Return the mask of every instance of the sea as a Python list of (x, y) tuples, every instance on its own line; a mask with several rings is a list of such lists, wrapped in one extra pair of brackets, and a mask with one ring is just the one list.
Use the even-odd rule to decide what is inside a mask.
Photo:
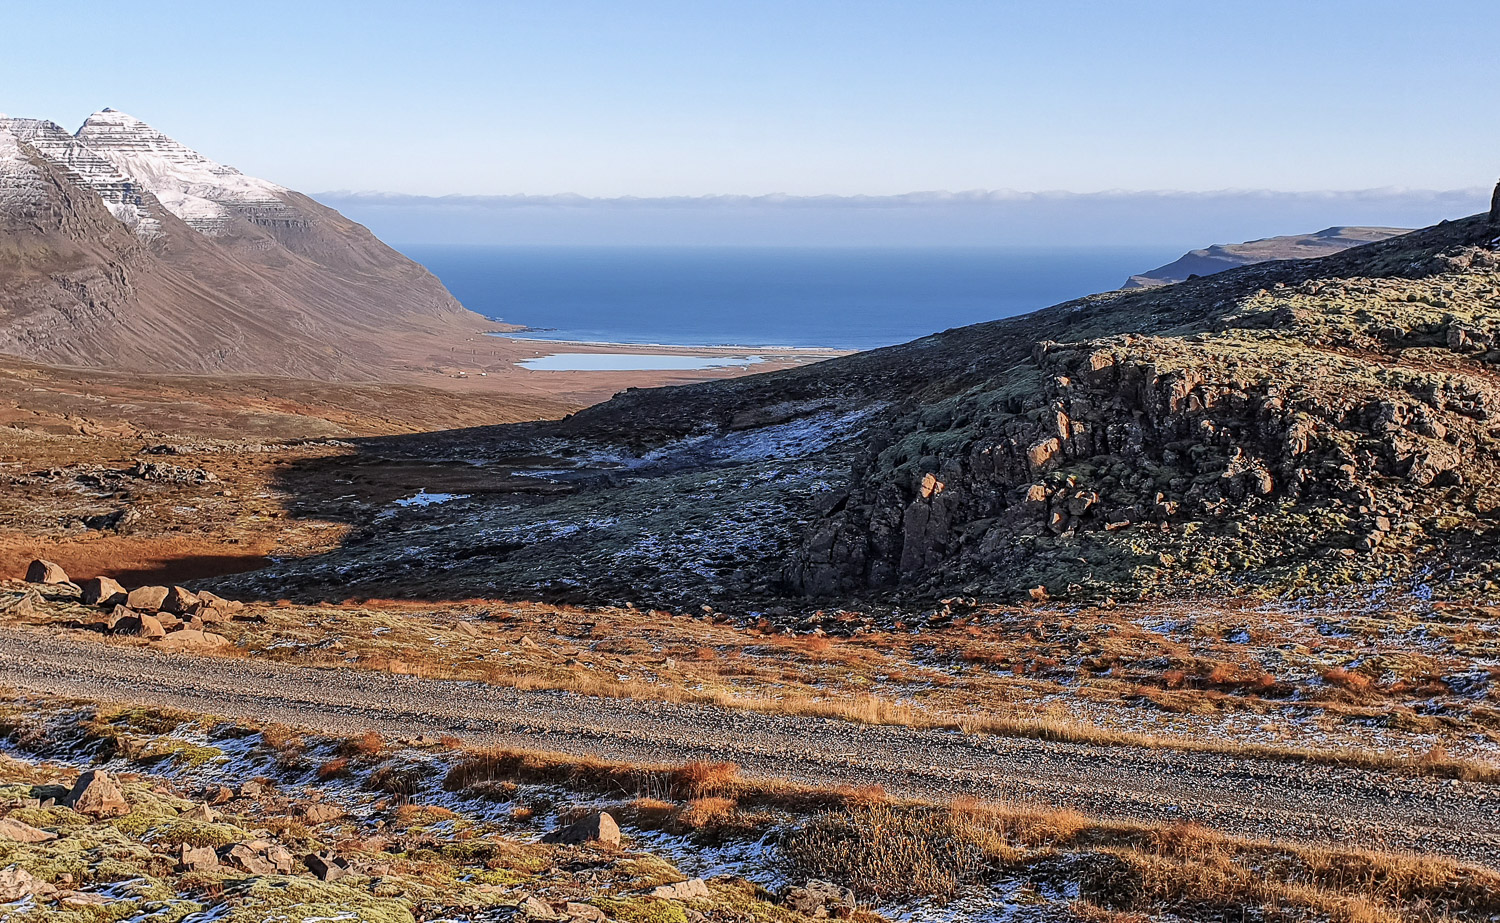
[(799, 347), (862, 350), (903, 342), (949, 328), (1017, 315), (1084, 295), (1117, 288), (1131, 275), (1172, 261), (1181, 252), (1159, 247), (989, 248), (566, 247), (405, 246), (403, 252), (427, 266), (466, 307), (492, 319), (526, 327), (518, 336), (560, 341), (704, 346)]

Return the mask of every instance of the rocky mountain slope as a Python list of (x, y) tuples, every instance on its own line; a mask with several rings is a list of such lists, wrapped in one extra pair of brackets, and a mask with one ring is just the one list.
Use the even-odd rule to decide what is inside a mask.
[(1286, 235), (1227, 245), (1216, 245), (1191, 251), (1171, 263), (1130, 277), (1121, 288), (1127, 289), (1144, 288), (1184, 281), (1193, 276), (1205, 276), (1241, 266), (1273, 260), (1318, 258), (1350, 248), (1408, 233), (1410, 229), (1379, 227), (1347, 227), (1335, 226), (1308, 235)]
[(501, 492), (384, 519), (337, 554), (289, 564), (256, 579), (274, 593), (296, 574), (346, 593), (350, 583), (391, 578), (390, 563), (417, 558), (444, 564), (401, 573), (407, 592), (476, 594), (480, 589), (659, 599), (784, 597), (929, 599), (954, 596), (1121, 599), (1162, 594), (1308, 591), (1388, 579), (1440, 595), (1494, 594), (1497, 574), (1500, 436), (1492, 417), (1500, 397), (1500, 228), (1478, 215), (1320, 259), (1259, 264), (1162, 288), (1096, 295), (1020, 317), (952, 330), (903, 345), (732, 382), (628, 392), (559, 423), (439, 434), (371, 443), (366, 456), (465, 459), (534, 475), (518, 479), (551, 486), (547, 500)]
[(42, 120), (0, 118), (0, 153), (10, 165), (0, 178), (0, 351), (35, 360), (74, 365), (179, 372), (256, 372), (319, 378), (371, 378), (395, 364), (392, 344), (456, 334), (478, 334), (493, 325), (461, 307), (429, 272), (382, 244), (365, 228), (299, 194), (214, 162), (123, 113), (106, 110), (91, 117), (76, 136)]

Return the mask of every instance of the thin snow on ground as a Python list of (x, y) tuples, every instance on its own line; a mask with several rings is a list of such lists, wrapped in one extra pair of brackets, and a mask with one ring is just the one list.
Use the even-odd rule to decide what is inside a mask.
[(471, 496), (467, 494), (441, 493), (428, 493), (424, 489), (410, 497), (398, 499), (392, 502), (397, 506), (404, 507), (424, 507), (441, 504), (457, 500), (467, 499)]

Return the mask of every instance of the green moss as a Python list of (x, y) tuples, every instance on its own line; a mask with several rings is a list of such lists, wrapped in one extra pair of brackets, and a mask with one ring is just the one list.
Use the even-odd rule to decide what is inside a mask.
[(684, 876), (675, 866), (653, 855), (644, 855), (623, 860), (615, 866), (616, 872), (627, 877), (633, 887), (644, 888), (683, 880)]
[(645, 897), (633, 897), (624, 899), (604, 898), (597, 899), (594, 903), (608, 915), (624, 923), (688, 923), (685, 908), (677, 903), (661, 899)]
[(66, 808), (53, 806), (48, 808), (21, 808), (10, 812), (8, 816), (35, 827), (46, 829), (63, 830), (89, 825), (89, 819)]
[(284, 876), (266, 876), (249, 879), (226, 895), (230, 910), (222, 919), (231, 923), (261, 923), (272, 920), (294, 923), (322, 919), (358, 920), (362, 923), (414, 923), (411, 901), (400, 898), (375, 896), (349, 884), (320, 882), (309, 879)]

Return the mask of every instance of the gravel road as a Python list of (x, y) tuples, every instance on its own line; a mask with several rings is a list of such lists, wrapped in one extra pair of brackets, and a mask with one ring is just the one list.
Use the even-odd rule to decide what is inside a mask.
[(25, 629), (0, 629), (0, 684), (30, 692), (167, 707), (234, 718), (285, 723), (342, 735), (373, 729), (389, 736), (453, 734), (467, 741), (623, 760), (673, 762), (702, 759), (735, 761), (746, 775), (817, 784), (880, 784), (893, 794), (939, 799), (960, 795), (1072, 807), (1098, 815), (1153, 820), (1192, 820), (1236, 834), (1444, 854), (1500, 868), (1500, 786), (1392, 775), (1373, 771), (1141, 748), (1091, 746), (855, 724), (828, 719), (770, 715), (708, 706), (611, 699), (349, 670), (302, 668), (261, 662), (176, 655), (57, 638)]

